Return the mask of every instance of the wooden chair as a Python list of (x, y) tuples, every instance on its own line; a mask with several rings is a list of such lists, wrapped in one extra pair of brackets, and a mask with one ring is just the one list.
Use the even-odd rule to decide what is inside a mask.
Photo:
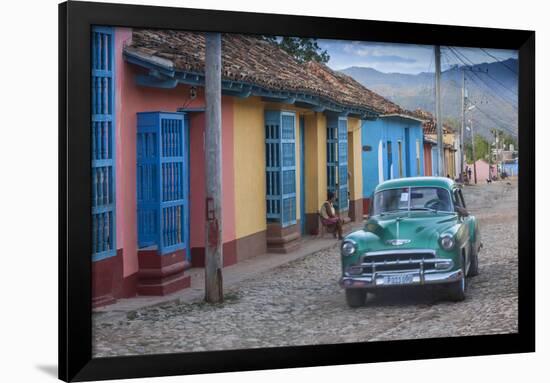
[(336, 229), (335, 225), (328, 226), (324, 224), (322, 217), (320, 213), (318, 213), (319, 225), (320, 225), (319, 236), (321, 238), (323, 238), (326, 233), (332, 233), (334, 238), (336, 237)]

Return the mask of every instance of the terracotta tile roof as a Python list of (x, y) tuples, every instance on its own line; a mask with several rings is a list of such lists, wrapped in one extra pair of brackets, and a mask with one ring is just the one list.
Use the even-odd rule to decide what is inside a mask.
[[(332, 70), (325, 65), (315, 62), (301, 63), (275, 45), (256, 36), (237, 34), (222, 34), (222, 79), (227, 80), (240, 81), (263, 87), (269, 90), (302, 92), (310, 95), (323, 97), (342, 105), (367, 109), (383, 114), (400, 114), (418, 118), (413, 112), (407, 111), (390, 101), (366, 88), (349, 76)], [(125, 47), (125, 52), (139, 55), (170, 66), (176, 70), (203, 74), (204, 70), (205, 39), (203, 33), (167, 30), (146, 30), (134, 29), (131, 44)]]
[(316, 62), (312, 61), (305, 64), (310, 73), (321, 79), (327, 85), (332, 89), (340, 94), (343, 94), (355, 100), (362, 100), (363, 103), (370, 105), (383, 114), (401, 114), (412, 115), (412, 113), (403, 109), (396, 104), (376, 93), (366, 88), (350, 76), (339, 72), (334, 71), (327, 66)]
[[(437, 135), (435, 124), (435, 119), (433, 115), (429, 112), (419, 109), (418, 109), (413, 112), (421, 119), (424, 120), (423, 126), (423, 130), (425, 135)], [(450, 134), (454, 133), (454, 129), (445, 123), (443, 126), (443, 134)]]

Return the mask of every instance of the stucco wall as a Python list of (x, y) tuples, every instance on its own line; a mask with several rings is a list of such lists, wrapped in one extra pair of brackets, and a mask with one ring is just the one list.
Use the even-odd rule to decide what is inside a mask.
[(362, 149), (361, 140), (361, 120), (354, 118), (348, 118), (348, 168), (352, 178), (349, 180), (350, 190), (350, 200), (358, 200), (363, 198), (363, 187), (362, 158), (361, 153)]
[[(236, 220), (236, 238), (242, 238), (266, 230), (266, 197), (265, 160), (265, 133), (264, 116), (265, 110), (277, 110), (296, 113), (295, 125), (296, 191), (296, 219), (301, 220), (301, 204), (300, 197), (301, 189), (300, 178), (301, 174), (300, 131), (300, 116), (305, 115), (306, 111), (289, 105), (265, 102), (259, 97), (252, 97), (244, 99), (234, 98), (234, 138), (235, 200), (235, 208), (238, 213)], [(306, 152), (308, 146), (306, 140)]]
[[(362, 188), (363, 198), (370, 198), (376, 186), (380, 181), (380, 170), (383, 170), (386, 153), (382, 141), (384, 137), (384, 122), (380, 119), (373, 120), (363, 120), (361, 126), (361, 141), (362, 145), (370, 148), (361, 151), (362, 165)], [(385, 177), (384, 172), (381, 177)], [(382, 164), (379, 163), (382, 158)]]
[[(361, 126), (361, 141), (363, 146), (368, 146), (370, 150), (361, 151), (362, 155), (363, 177), (362, 184), (363, 188), (362, 192), (363, 198), (370, 198), (376, 186), (383, 180), (399, 178), (399, 141), (401, 145), (402, 176), (424, 176), (424, 163), (423, 134), (421, 123), (416, 121), (397, 117), (385, 117), (372, 120), (363, 120)], [(388, 160), (388, 142), (391, 142), (392, 150), (392, 167)], [(418, 154), (420, 158), (420, 173), (416, 166), (417, 140), (419, 143)], [(408, 146), (407, 143), (407, 133), (408, 135)]]
[(432, 176), (432, 145), (424, 142), (423, 147), (424, 171), (424, 175), (428, 176)]
[[(408, 128), (409, 134), (409, 172), (408, 176), (414, 177), (415, 176), (420, 176), (424, 175), (424, 161), (423, 138), (423, 133), (421, 123), (415, 121), (411, 121), (403, 125)], [(417, 170), (417, 149), (418, 149), (419, 163), (419, 167)], [(418, 148), (417, 147), (418, 142)]]
[[(386, 142), (391, 141), (392, 162), (392, 166), (389, 166), (387, 159), (387, 155), (384, 156), (385, 166), (385, 179), (392, 179), (406, 176), (406, 160), (405, 137), (405, 133), (404, 129), (407, 125), (401, 123), (400, 119), (391, 117), (393, 118), (384, 118), (385, 130), (385, 135), (383, 143), (384, 144), (386, 155), (388, 150)], [(401, 159), (401, 175), (399, 170), (400, 157)], [(401, 149), (399, 152), (399, 143), (401, 143)], [(388, 177), (388, 168), (389, 170), (390, 177)], [(399, 154), (400, 151), (401, 157)]]
[[(205, 200), (206, 194), (204, 137), (205, 131), (205, 113), (191, 113), (189, 135), (190, 164), (189, 168), (190, 188), (190, 241), (191, 247), (204, 247), (205, 237)], [(234, 156), (233, 137), (234, 132), (233, 125), (234, 121), (233, 112), (233, 98), (223, 96), (222, 101), (222, 227), (222, 241), (225, 243), (235, 239), (235, 214), (234, 197), (235, 193), (234, 178), (234, 167), (233, 160)], [(203, 88), (198, 88), (201, 95)]]
[[(135, 75), (147, 73), (138, 67), (124, 62), (122, 55), (123, 43), (131, 39), (131, 28), (116, 28), (115, 33), (116, 77), (116, 130), (115, 135), (117, 155), (116, 191), (117, 203), (117, 248), (123, 248), (123, 272), (125, 277), (138, 271), (137, 248), (136, 162), (136, 140), (137, 112), (154, 111), (176, 111), (179, 107), (196, 108), (204, 107), (204, 95), (203, 88), (197, 88), (198, 94), (194, 100), (190, 100), (188, 86), (180, 85), (172, 89), (149, 88), (135, 85)], [(190, 232), (191, 246), (204, 246), (204, 178), (204, 150), (204, 116), (200, 114), (192, 114), (190, 120)], [(235, 239), (234, 179), (233, 162), (233, 114), (231, 98), (222, 97), (222, 129), (223, 177), (222, 181), (223, 195), (223, 242)]]
[[(477, 183), (485, 183), (489, 176), (489, 165), (486, 161), (479, 159), (476, 163)], [(474, 171), (473, 164), (470, 163), (466, 165), (472, 170), (471, 175), (471, 182), (474, 183)], [(492, 169), (491, 176), (496, 176), (496, 166), (492, 164)]]
[(306, 178), (305, 182), (306, 188), (306, 213), (317, 213), (321, 205), (326, 199), (327, 188), (326, 151), (326, 117), (321, 113), (314, 113), (305, 115), (305, 138), (306, 142), (305, 149), (305, 168)]
[(233, 145), (234, 149), (235, 189), (234, 195), (235, 201), (235, 209), (237, 213), (235, 229), (237, 239), (266, 229), (266, 208), (265, 161), (265, 144), (264, 113), (263, 104), (258, 97), (245, 99), (235, 99), (233, 119), (235, 128)]

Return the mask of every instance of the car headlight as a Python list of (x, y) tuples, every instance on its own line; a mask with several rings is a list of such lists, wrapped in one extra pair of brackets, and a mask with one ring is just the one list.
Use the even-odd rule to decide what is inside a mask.
[(346, 240), (342, 243), (341, 248), (341, 254), (344, 256), (349, 256), (353, 255), (356, 251), (356, 243), (350, 240)]
[(455, 242), (452, 235), (445, 235), (440, 238), (440, 244), (443, 249), (448, 250), (452, 249), (454, 247), (455, 243)]

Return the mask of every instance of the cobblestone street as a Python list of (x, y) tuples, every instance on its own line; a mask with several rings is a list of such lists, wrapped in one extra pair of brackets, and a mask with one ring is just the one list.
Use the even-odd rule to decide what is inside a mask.
[(103, 312), (94, 314), (94, 356), (110, 356), (300, 345), (503, 333), (517, 332), (517, 181), (501, 182), (464, 187), (464, 193), (469, 211), (478, 217), (481, 229), (483, 246), (479, 256), (480, 274), (469, 280), (466, 301), (457, 303), (449, 302), (437, 288), (425, 288), (391, 291), (369, 296), (366, 307), (351, 309), (346, 304), (343, 290), (336, 284), (340, 275), (339, 250), (337, 242), (330, 248), (247, 279), (226, 290), (226, 299), (223, 304), (211, 305), (199, 301), (184, 303), (172, 303), (126, 312)]

